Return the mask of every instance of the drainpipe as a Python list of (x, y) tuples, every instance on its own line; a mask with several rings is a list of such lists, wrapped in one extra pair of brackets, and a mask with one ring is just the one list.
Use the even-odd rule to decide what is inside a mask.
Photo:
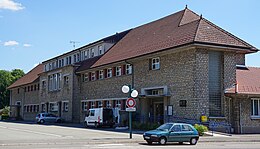
[(240, 116), (239, 120), (240, 126), (240, 133), (242, 134), (243, 133), (242, 130), (242, 117), (241, 119), (242, 115), (241, 117), (242, 113), (241, 107), (242, 109), (241, 98), (240, 100), (239, 110)]

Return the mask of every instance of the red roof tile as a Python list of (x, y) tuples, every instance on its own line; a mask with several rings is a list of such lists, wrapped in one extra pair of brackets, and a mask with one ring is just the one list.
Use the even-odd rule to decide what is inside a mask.
[(192, 43), (209, 43), (213, 44), (234, 46), (244, 48), (256, 52), (257, 50), (252, 46), (243, 41), (220, 28), (203, 18), (188, 9), (185, 9), (176, 13), (155, 21), (141, 26), (133, 29), (113, 47), (98, 60), (92, 67), (97, 67), (103, 65), (112, 63), (132, 58), (167, 49)]
[(236, 90), (238, 94), (260, 94), (260, 68), (249, 67), (246, 69), (238, 69), (236, 70), (237, 84), (237, 90), (234, 85), (233, 87), (226, 90), (226, 93), (235, 93)]
[(21, 78), (19, 79), (7, 88), (9, 89), (20, 86), (32, 83), (39, 78), (39, 74), (43, 72), (43, 66), (44, 65), (40, 64), (34, 68), (26, 74)]

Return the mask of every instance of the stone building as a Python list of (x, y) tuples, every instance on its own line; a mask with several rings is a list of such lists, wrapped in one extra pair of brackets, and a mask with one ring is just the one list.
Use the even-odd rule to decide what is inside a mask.
[[(243, 65), (245, 68), (245, 54), (255, 53), (259, 50), (244, 41), (217, 26), (193, 12), (186, 7), (184, 10), (113, 36), (120, 35), (119, 39), (108, 43), (104, 40), (99, 41), (48, 60), (43, 63), (44, 68), (39, 75), (39, 82), (40, 86), (38, 100), (40, 111), (49, 112), (53, 112), (67, 121), (82, 122), (89, 108), (106, 107), (113, 108), (118, 123), (125, 123), (127, 119), (125, 110), (127, 95), (122, 93), (121, 88), (124, 85), (130, 85), (139, 92), (136, 109), (135, 120), (142, 122), (151, 122), (162, 123), (170, 121), (183, 120), (190, 120), (199, 121), (202, 116), (207, 116), (209, 121), (229, 123), (236, 133), (241, 133), (238, 129), (237, 114), (233, 109), (237, 109), (236, 99), (233, 100), (233, 94), (227, 94), (237, 81), (237, 65)], [(249, 123), (247, 126), (253, 128), (257, 120), (253, 123)], [(251, 129), (245, 129), (243, 133), (252, 132)], [(13, 101), (12, 104), (19, 98), (12, 96)], [(14, 87), (10, 87), (11, 91), (14, 92)], [(245, 106), (251, 106), (249, 101)], [(254, 100), (259, 100), (256, 95)], [(260, 95), (259, 89), (256, 94)], [(245, 118), (240, 121), (247, 121)]]

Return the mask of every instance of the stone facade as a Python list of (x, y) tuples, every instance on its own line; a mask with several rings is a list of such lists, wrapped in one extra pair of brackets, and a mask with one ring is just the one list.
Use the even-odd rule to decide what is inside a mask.
[[(17, 105), (15, 106), (11, 106), (11, 117), (16, 117), (21, 118), (25, 120), (29, 120), (31, 121), (35, 120), (35, 116), (39, 111), (38, 105), (39, 106), (39, 96), (38, 82), (34, 82), (36, 83), (33, 83), (15, 88), (14, 87), (11, 91), (11, 100), (10, 105)], [(19, 92), (18, 94), (18, 90), (19, 88)]]

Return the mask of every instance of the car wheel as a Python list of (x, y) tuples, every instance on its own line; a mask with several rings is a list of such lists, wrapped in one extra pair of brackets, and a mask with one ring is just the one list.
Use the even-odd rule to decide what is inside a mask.
[(45, 120), (41, 119), (40, 122), (40, 124), (44, 124), (45, 122)]
[(182, 143), (184, 142), (179, 142), (180, 145), (184, 144)]
[(167, 141), (165, 137), (161, 137), (159, 140), (159, 144), (164, 145), (165, 145)]
[(61, 123), (61, 119), (59, 119), (58, 118), (57, 123)]
[(152, 141), (147, 141), (147, 144), (150, 145), (152, 144)]
[(85, 120), (84, 125), (84, 127), (87, 128), (88, 126), (87, 122)]
[(198, 140), (196, 139), (198, 138), (191, 138), (190, 143), (192, 145), (196, 145)]

